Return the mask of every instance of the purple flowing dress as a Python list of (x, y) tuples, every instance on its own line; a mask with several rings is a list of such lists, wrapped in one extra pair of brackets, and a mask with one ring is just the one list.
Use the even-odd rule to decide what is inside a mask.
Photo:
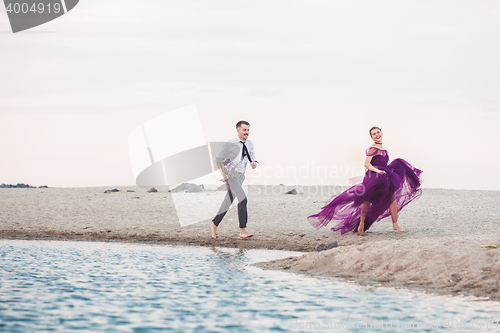
[(409, 202), (420, 197), (421, 193), (420, 187), (421, 183), (420, 176), (423, 171), (413, 167), (403, 159), (395, 159), (388, 165), (389, 158), (387, 150), (371, 147), (366, 150), (366, 156), (372, 156), (371, 164), (378, 169), (387, 172), (381, 175), (367, 169), (362, 183), (353, 186), (336, 197), (317, 214), (308, 217), (308, 221), (316, 228), (327, 226), (331, 220), (338, 223), (331, 230), (336, 231), (340, 230), (342, 234), (352, 231), (357, 232), (361, 215), (361, 203), (370, 202), (365, 221), (365, 231), (369, 229), (372, 224), (390, 215), (389, 207), (393, 196), (396, 201), (398, 214)]

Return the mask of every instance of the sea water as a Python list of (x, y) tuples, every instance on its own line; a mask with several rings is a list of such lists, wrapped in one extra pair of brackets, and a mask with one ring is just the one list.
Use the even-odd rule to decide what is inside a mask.
[(302, 254), (297, 252), (151, 244), (93, 242), (0, 240), (0, 331), (17, 332), (85, 331), (100, 332), (161, 332), (165, 331), (188, 332), (314, 332), (363, 331), (367, 332), (478, 331), (500, 332), (500, 303), (468, 297), (446, 296), (389, 287), (364, 286), (357, 283), (336, 279), (320, 278), (280, 271), (264, 270), (251, 265), (256, 262), (276, 259)]

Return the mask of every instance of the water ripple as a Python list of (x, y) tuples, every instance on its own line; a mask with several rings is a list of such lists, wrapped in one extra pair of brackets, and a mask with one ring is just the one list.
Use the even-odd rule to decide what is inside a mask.
[(271, 260), (297, 254), (292, 252), (259, 250), (247, 250), (182, 246), (81, 242), (60, 242), (0, 240), (0, 330), (15, 332), (77, 331), (148, 332), (165, 331), (188, 332), (349, 331), (392, 331), (419, 332), (453, 328), (454, 332), (477, 330), (484, 331), (499, 331), (500, 303), (486, 301), (478, 302), (471, 298), (442, 296), (385, 287), (367, 287), (339, 280), (314, 278), (280, 271), (266, 271), (250, 265), (258, 261)]

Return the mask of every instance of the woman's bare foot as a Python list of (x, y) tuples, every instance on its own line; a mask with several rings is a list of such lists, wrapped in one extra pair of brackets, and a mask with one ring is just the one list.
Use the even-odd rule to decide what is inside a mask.
[(255, 235), (251, 234), (250, 234), (246, 232), (245, 228), (240, 228), (240, 238), (249, 238)]
[(358, 235), (362, 236), (364, 232), (364, 221), (359, 223), (361, 224), (358, 227)]
[(215, 239), (216, 237), (216, 231), (217, 227), (212, 221), (212, 224), (210, 226), (211, 233), (211, 237)]
[(404, 231), (397, 223), (393, 223), (393, 230), (396, 230), (400, 232), (404, 232)]

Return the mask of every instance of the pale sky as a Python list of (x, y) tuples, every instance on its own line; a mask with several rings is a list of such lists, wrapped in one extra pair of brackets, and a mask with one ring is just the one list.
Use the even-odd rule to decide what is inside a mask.
[[(246, 172), (254, 183), (348, 185), (348, 178), (363, 174), (364, 150), (372, 144), (367, 130), (374, 125), (382, 128), (391, 160), (400, 156), (423, 171), (423, 187), (434, 188), (500, 190), (498, 142), (500, 115), (500, 4), (496, 1), (244, 1), (82, 0), (73, 10), (58, 19), (22, 33), (12, 34), (3, 5), (0, 14), (0, 183), (24, 183), (62, 187), (135, 185), (128, 149), (128, 137), (133, 129), (152, 118), (181, 107), (196, 104), (207, 141), (227, 140), (235, 136), (234, 124), (243, 118), (251, 123), (250, 139), (254, 141), (261, 173)], [(330, 171), (328, 175), (317, 175), (325, 168)]]

